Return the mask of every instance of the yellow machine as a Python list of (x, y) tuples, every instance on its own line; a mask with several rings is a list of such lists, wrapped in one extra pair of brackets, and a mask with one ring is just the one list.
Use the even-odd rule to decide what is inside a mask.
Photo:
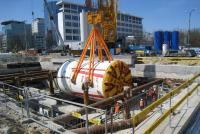
[[(116, 40), (117, 34), (117, 14), (118, 0), (97, 0), (98, 5), (97, 3), (98, 9), (93, 12), (94, 11), (90, 11), (88, 14), (88, 22), (91, 24), (95, 25), (100, 28), (99, 29), (104, 40), (107, 44), (114, 44)], [(91, 9), (91, 0), (86, 0), (86, 6), (88, 5)]]
[[(97, 10), (89, 12), (88, 15), (88, 20), (89, 24), (92, 24), (93, 26), (92, 30), (87, 40), (84, 48), (77, 65), (75, 69), (75, 71), (71, 80), (74, 83), (76, 83), (76, 79), (81, 68), (81, 66), (86, 55), (86, 52), (90, 46), (90, 54), (89, 61), (90, 63), (89, 68), (88, 79), (87, 81), (88, 83), (92, 88), (93, 82), (94, 60), (95, 58), (95, 49), (99, 50), (98, 51), (98, 57), (99, 61), (103, 61), (103, 55), (102, 51), (104, 50), (108, 61), (112, 61), (113, 59), (108, 47), (112, 47), (113, 46), (108, 46), (105, 44), (114, 44), (116, 40), (116, 36), (117, 12), (117, 0), (98, 0), (98, 6)], [(95, 7), (92, 4), (92, 0), (86, 0), (85, 3), (86, 6), (91, 9)]]

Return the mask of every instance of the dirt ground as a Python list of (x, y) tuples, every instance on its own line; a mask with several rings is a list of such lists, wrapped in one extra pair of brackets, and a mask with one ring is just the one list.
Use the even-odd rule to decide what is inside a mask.
[(12, 110), (6, 109), (0, 106), (0, 134), (52, 134), (54, 133), (50, 130), (46, 128), (40, 126), (34, 122), (25, 119), (21, 117), (17, 113)]

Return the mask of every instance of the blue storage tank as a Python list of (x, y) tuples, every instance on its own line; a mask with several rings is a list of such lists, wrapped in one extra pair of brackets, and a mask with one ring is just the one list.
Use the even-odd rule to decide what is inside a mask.
[(177, 31), (173, 31), (171, 37), (172, 38), (171, 41), (171, 49), (174, 50), (179, 50), (179, 32)]
[(163, 39), (163, 32), (161, 31), (156, 31), (154, 34), (154, 48), (157, 53), (161, 53), (162, 49)]
[(163, 43), (168, 45), (168, 48), (171, 48), (171, 32), (167, 31), (166, 30), (163, 34)]

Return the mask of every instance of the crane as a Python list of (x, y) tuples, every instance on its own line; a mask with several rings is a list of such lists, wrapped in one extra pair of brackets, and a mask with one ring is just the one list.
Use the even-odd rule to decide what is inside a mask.
[[(81, 66), (86, 55), (86, 53), (89, 47), (90, 47), (89, 67), (88, 78), (87, 82), (85, 83), (89, 83), (87, 85), (92, 87), (93, 83), (94, 60), (95, 58), (95, 50), (97, 47), (98, 51), (98, 59), (101, 63), (103, 61), (103, 57), (102, 50), (104, 50), (106, 54), (108, 61), (112, 61), (113, 60), (112, 56), (109, 51), (108, 47), (106, 44), (114, 44), (116, 39), (116, 24), (117, 18), (116, 20), (117, 12), (117, 0), (98, 0), (98, 7), (97, 11), (93, 12), (94, 11), (88, 12), (88, 22), (93, 25), (93, 27), (89, 37), (86, 43), (82, 53), (75, 69), (71, 81), (76, 84), (76, 79), (81, 68)], [(86, 6), (90, 8), (93, 6), (91, 0), (86, 0), (85, 2)], [(110, 47), (112, 47), (113, 46), (108, 46)]]
[(55, 25), (55, 21), (51, 11), (48, 5), (47, 0), (43, 0), (44, 2), (44, 4), (47, 10), (50, 21), (52, 27), (55, 31), (55, 33), (57, 37), (58, 40), (57, 41), (58, 46), (64, 46), (64, 42), (63, 38), (62, 38), (57, 26)]
[[(88, 23), (95, 25), (98, 25), (100, 31), (105, 41), (108, 45), (108, 47), (112, 47), (112, 44), (114, 44), (116, 40), (117, 34), (117, 16), (118, 0), (97, 0), (97, 7), (98, 7), (96, 11), (92, 11), (88, 12)], [(85, 0), (86, 6), (92, 7), (92, 0)]]

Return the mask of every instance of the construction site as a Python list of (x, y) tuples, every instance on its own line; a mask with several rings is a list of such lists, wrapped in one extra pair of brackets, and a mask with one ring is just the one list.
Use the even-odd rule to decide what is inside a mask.
[[(93, 134), (179, 134), (200, 134), (199, 126), (200, 122), (200, 58), (197, 52), (194, 56), (194, 50), (186, 48), (180, 52), (179, 34), (177, 31), (169, 32), (156, 31), (154, 35), (154, 53), (143, 49), (136, 49), (136, 46), (125, 45), (122, 40), (120, 48), (117, 42), (117, 24), (118, 0), (85, 0), (85, 6), (92, 10), (80, 11), (80, 29), (81, 41), (66, 43), (65, 38), (65, 34), (62, 34), (62, 27), (57, 27), (55, 23), (55, 19), (49, 6), (47, 0), (43, 0), (46, 9), (57, 39), (57, 48), (47, 54), (35, 54), (30, 50), (26, 50), (22, 53), (0, 53), (0, 133), (5, 134)], [(58, 19), (65, 10), (66, 2), (60, 1), (56, 4), (64, 11), (58, 13)], [(136, 37), (129, 36), (125, 42), (129, 42)]]

